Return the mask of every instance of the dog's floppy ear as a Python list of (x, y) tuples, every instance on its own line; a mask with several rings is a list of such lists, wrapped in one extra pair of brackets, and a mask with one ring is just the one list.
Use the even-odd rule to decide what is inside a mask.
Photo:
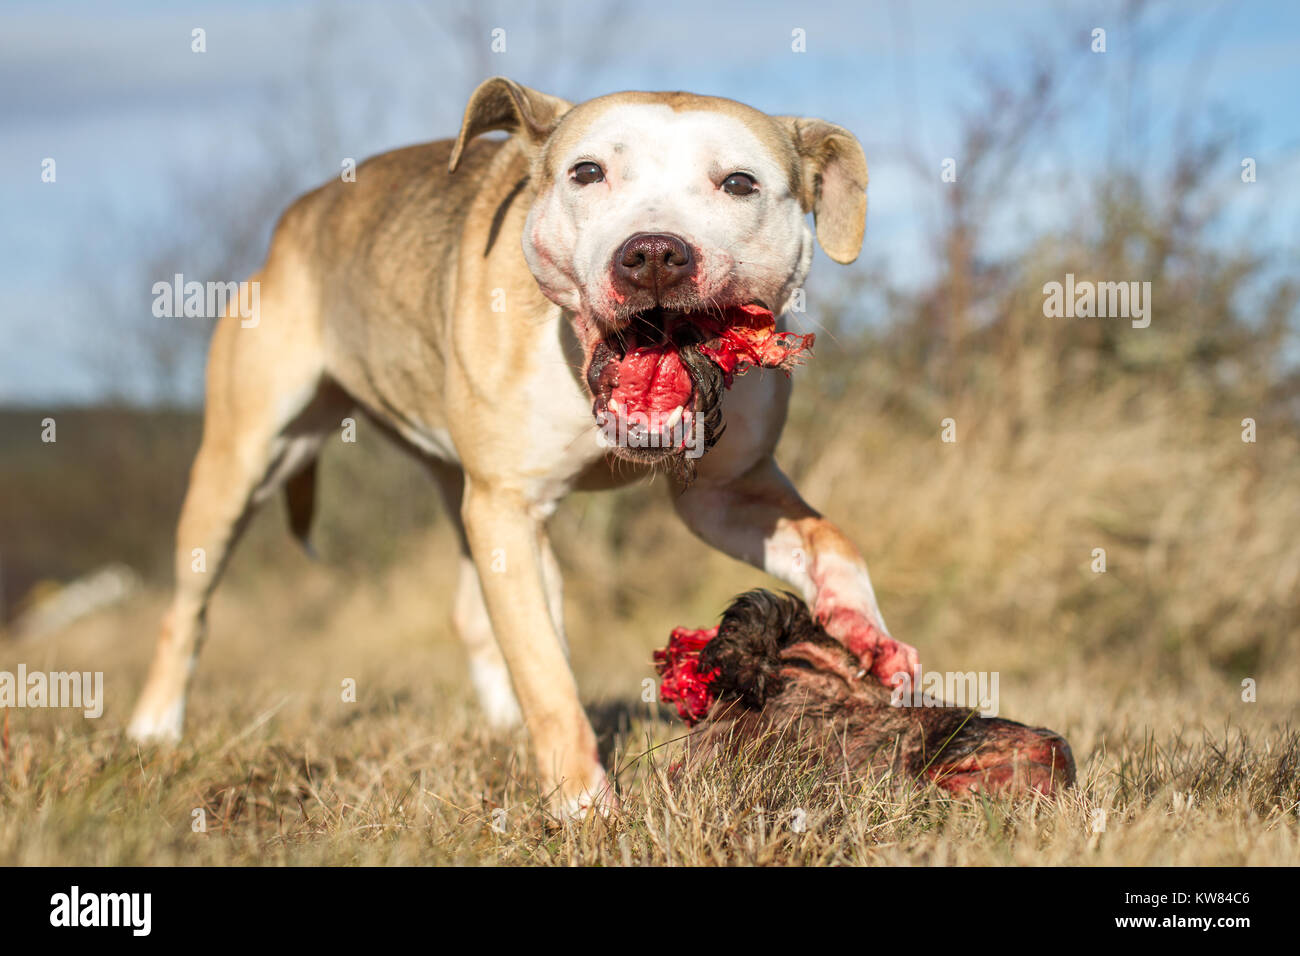
[(455, 172), (467, 143), (479, 134), (499, 130), (505, 130), (519, 137), (534, 149), (544, 143), (560, 119), (573, 106), (567, 101), (530, 89), (498, 75), (481, 83), (471, 96), (464, 115), (461, 128), (449, 160), (449, 172)]
[(841, 127), (819, 119), (796, 117), (776, 117), (788, 132), (799, 156), (801, 168), (800, 200), (805, 211), (814, 213), (818, 242), (831, 259), (843, 265), (854, 261), (859, 254), (864, 234), (867, 203), (866, 192), (868, 177), (866, 161), (861, 145), (851, 133)]

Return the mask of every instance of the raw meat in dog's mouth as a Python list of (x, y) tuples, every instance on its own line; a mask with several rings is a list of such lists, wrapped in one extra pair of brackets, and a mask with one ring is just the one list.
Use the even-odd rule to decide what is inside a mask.
[(639, 416), (654, 429), (671, 428), (693, 411), (696, 395), (692, 378), (680, 351), (692, 346), (719, 368), (728, 389), (736, 376), (752, 366), (790, 370), (813, 345), (814, 335), (777, 332), (773, 312), (757, 304), (731, 306), (719, 311), (674, 311), (657, 308), (637, 315), (628, 326), (601, 339), (593, 349), (587, 372), (587, 380), (595, 399), (593, 414), (612, 413), (624, 418)]

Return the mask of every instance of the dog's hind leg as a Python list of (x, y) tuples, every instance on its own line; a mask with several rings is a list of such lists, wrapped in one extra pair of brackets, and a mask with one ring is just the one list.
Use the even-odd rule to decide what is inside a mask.
[(521, 724), (522, 718), (508, 670), (493, 633), (476, 568), (468, 554), (462, 554), (453, 612), (454, 625), (467, 653), (471, 681), (488, 724), (494, 728), (511, 728)]
[(463, 474), (457, 465), (434, 460), (429, 465), (442, 493), (449, 517), (458, 537), (461, 551), (460, 565), (452, 611), (453, 626), (466, 651), (470, 676), (481, 708), (489, 726), (499, 729), (521, 725), (522, 718), (505, 661), (502, 656), (492, 629), (477, 570), (470, 554), (460, 513), (464, 490)]
[[(352, 401), (323, 375), (321, 352), (297, 301), (282, 298), (289, 290), (264, 295), (257, 324), (245, 328), (233, 312), (220, 321), (211, 346), (202, 443), (194, 463), (176, 534), (174, 597), (163, 624), (149, 673), (127, 731), (136, 740), (175, 740), (181, 736), (187, 687), (204, 634), (207, 604), (238, 537), (257, 504), (312, 465), (326, 434), (339, 425)], [(304, 490), (298, 481), (291, 505), (291, 523), (296, 533), (305, 533)]]

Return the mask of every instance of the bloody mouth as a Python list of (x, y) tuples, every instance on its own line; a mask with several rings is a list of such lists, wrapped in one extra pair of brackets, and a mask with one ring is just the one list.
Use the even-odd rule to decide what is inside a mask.
[(773, 313), (758, 303), (707, 311), (678, 311), (658, 307), (636, 314), (629, 324), (602, 337), (593, 348), (585, 377), (594, 397), (593, 412), (598, 424), (616, 423), (625, 434), (644, 437), (651, 432), (657, 440), (633, 443), (645, 452), (634, 456), (644, 459), (681, 452), (697, 429), (703, 429), (703, 448), (711, 447), (721, 433), (720, 397), (738, 375), (753, 367), (776, 368), (789, 372), (813, 344), (814, 335), (777, 332)]

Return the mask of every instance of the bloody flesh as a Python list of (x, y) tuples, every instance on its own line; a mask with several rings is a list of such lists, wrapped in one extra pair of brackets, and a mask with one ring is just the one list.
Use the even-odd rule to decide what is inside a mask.
[(828, 776), (890, 773), (893, 780), (924, 779), (957, 796), (981, 792), (1054, 794), (1075, 782), (1075, 766), (1067, 740), (1052, 731), (982, 714), (969, 706), (950, 706), (937, 701), (922, 706), (895, 699), (890, 689), (862, 670), (856, 655), (832, 638), (797, 596), (755, 590), (736, 598), (717, 627), (702, 629), (676, 628), (664, 650), (655, 653), (662, 701), (674, 704), (681, 718), (694, 728), (687, 741), (688, 764), (712, 764), (747, 747), (773, 752), (781, 744), (792, 746), (801, 765), (820, 768)]
[(708, 687), (716, 677), (716, 670), (700, 668), (699, 653), (717, 634), (718, 628), (694, 629), (679, 627), (672, 631), (668, 647), (653, 654), (656, 667), (661, 676), (660, 695), (663, 702), (674, 704), (680, 717), (689, 725), (693, 725), (705, 716), (713, 705), (714, 698)]
[[(728, 389), (737, 375), (752, 366), (790, 370), (814, 343), (814, 336), (777, 332), (773, 313), (755, 304), (729, 307), (721, 315), (703, 312), (669, 313), (662, 328), (649, 337), (634, 323), (620, 338), (627, 350), (621, 358), (616, 357), (602, 370), (601, 378), (610, 383), (609, 400), (620, 415), (640, 414), (656, 425), (663, 422), (677, 407), (689, 407), (693, 388), (691, 377), (681, 359), (678, 344), (686, 336), (700, 342), (699, 351), (720, 367)], [(657, 338), (642, 345), (641, 339)]]

